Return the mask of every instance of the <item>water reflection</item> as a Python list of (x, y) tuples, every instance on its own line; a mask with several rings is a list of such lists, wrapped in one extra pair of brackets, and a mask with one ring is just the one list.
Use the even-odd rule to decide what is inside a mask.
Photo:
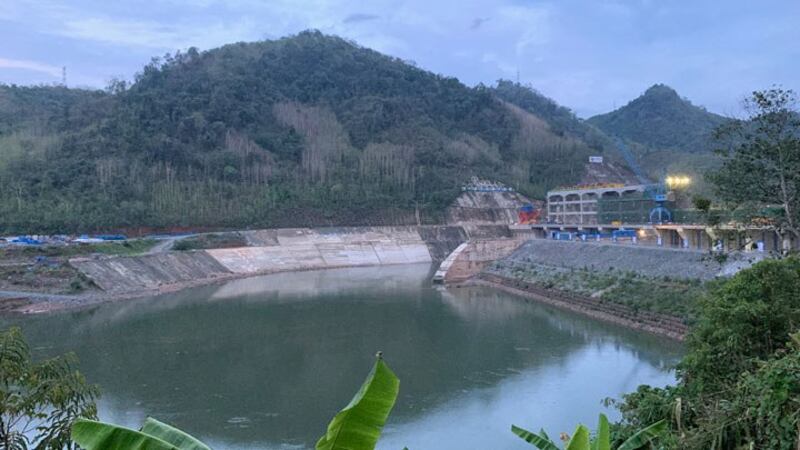
[(135, 426), (148, 414), (172, 422), (224, 448), (310, 448), (335, 412), (346, 404), (368, 371), (375, 351), (381, 349), (402, 380), (401, 394), (380, 448), (516, 448), (518, 444), (508, 430), (512, 422), (561, 431), (580, 420), (594, 423), (602, 398), (631, 390), (639, 383), (664, 384), (672, 379), (666, 368), (674, 362), (680, 351), (669, 342), (536, 304), (488, 288), (434, 289), (428, 283), (430, 266), (418, 265), (278, 274), (192, 290), (172, 295), (23, 320), (22, 324), (37, 352), (44, 355), (74, 350), (82, 360), (82, 370), (103, 388), (102, 418)]

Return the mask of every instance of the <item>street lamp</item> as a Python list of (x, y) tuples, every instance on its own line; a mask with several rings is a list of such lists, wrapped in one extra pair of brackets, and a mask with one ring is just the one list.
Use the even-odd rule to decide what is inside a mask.
[(678, 175), (674, 176), (666, 176), (665, 183), (669, 189), (674, 189), (687, 188), (691, 183), (691, 179), (687, 176)]

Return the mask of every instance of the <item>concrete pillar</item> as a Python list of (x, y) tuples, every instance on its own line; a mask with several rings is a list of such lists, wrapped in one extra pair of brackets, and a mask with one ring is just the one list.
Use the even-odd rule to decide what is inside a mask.
[(684, 248), (689, 248), (689, 237), (686, 232), (683, 228), (679, 228), (676, 230), (681, 239), (681, 247)]
[(716, 232), (712, 227), (706, 227), (705, 230), (709, 243), (710, 249), (714, 251), (723, 251), (725, 247), (724, 241)]
[(656, 235), (656, 245), (660, 247), (664, 245), (664, 231), (660, 229), (654, 227), (654, 231)]

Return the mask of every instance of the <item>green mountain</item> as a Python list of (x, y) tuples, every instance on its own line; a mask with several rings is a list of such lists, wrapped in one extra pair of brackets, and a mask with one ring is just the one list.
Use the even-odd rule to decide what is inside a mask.
[(543, 118), (499, 98), (503, 89), (469, 88), (453, 78), (437, 75), (344, 40), (313, 31), (278, 40), (233, 44), (200, 53), (194, 49), (152, 61), (137, 74), (133, 83), (115, 82), (104, 93), (56, 87), (0, 87), (0, 232), (64, 232), (155, 227), (247, 227), (416, 223), (417, 209), (424, 222), (437, 222), (469, 177), (478, 176), (505, 182), (532, 197), (543, 197), (547, 188), (580, 180), (587, 156), (598, 152), (598, 144), (587, 144), (581, 134), (560, 124), (562, 110)]
[(711, 113), (683, 98), (673, 89), (663, 84), (658, 84), (651, 87), (642, 95), (617, 110), (590, 118), (587, 122), (603, 131), (609, 136), (624, 140), (631, 154), (647, 177), (653, 180), (660, 180), (669, 174), (678, 174), (687, 175), (695, 181), (689, 190), (694, 194), (709, 196), (713, 195), (711, 187), (704, 182), (704, 174), (719, 164), (719, 157), (712, 152), (713, 146), (713, 131), (727, 120), (722, 116)]
[(613, 141), (605, 133), (589, 123), (577, 117), (570, 109), (560, 105), (553, 100), (543, 95), (531, 87), (505, 80), (499, 80), (493, 91), (496, 96), (502, 100), (511, 103), (544, 120), (550, 125), (552, 131), (560, 136), (568, 136), (582, 140), (591, 148), (598, 152), (614, 149)]
[(617, 110), (592, 117), (586, 121), (609, 135), (618, 137), (659, 150), (675, 150), (685, 152), (706, 151), (710, 149), (710, 139), (712, 131), (727, 120), (723, 117), (709, 112), (680, 97), (676, 91), (662, 83), (651, 87), (642, 95)]

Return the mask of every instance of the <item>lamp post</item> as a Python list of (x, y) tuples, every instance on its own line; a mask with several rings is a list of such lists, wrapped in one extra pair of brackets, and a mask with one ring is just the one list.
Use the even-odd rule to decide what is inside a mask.
[(688, 187), (691, 183), (691, 178), (687, 176), (679, 175), (674, 176), (667, 176), (665, 179), (665, 183), (667, 187), (671, 190), (675, 190), (684, 188)]

